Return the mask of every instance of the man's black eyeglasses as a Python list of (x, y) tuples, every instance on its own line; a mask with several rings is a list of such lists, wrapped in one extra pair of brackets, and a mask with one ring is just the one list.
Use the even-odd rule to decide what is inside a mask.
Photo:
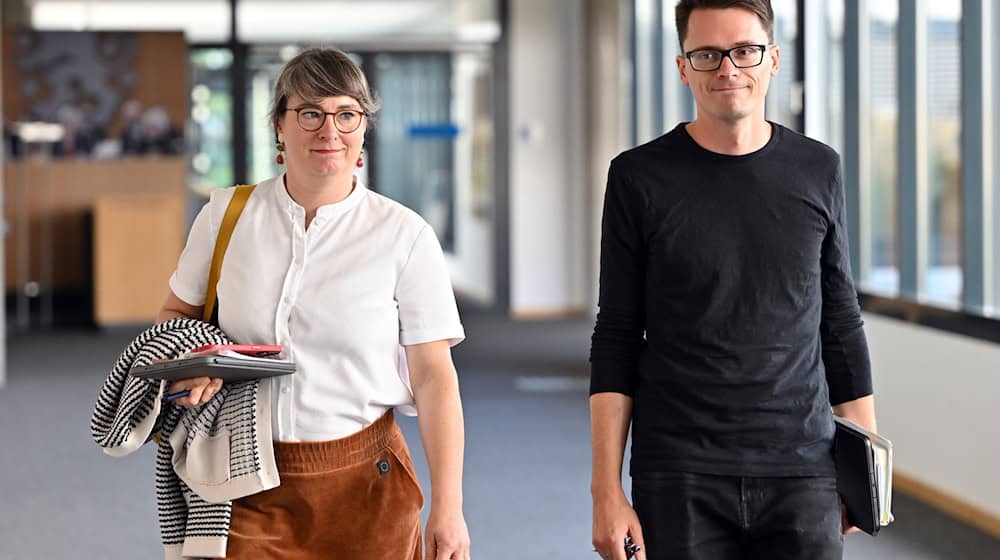
[(699, 49), (684, 53), (684, 57), (688, 60), (692, 68), (697, 71), (714, 71), (720, 68), (724, 58), (728, 57), (736, 68), (746, 68), (758, 66), (762, 63), (765, 52), (777, 45), (773, 44), (752, 44), (737, 46), (727, 50), (709, 49)]

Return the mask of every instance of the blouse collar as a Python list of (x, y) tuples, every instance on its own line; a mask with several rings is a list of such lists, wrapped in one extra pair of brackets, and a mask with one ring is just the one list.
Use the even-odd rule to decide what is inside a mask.
[[(331, 218), (342, 215), (354, 208), (364, 199), (368, 190), (360, 180), (355, 175), (355, 185), (351, 193), (341, 201), (320, 206), (317, 210), (316, 217)], [(284, 173), (275, 179), (276, 183), (274, 191), (280, 204), (287, 209), (290, 214), (305, 214), (305, 209), (290, 196), (285, 185), (285, 174)]]

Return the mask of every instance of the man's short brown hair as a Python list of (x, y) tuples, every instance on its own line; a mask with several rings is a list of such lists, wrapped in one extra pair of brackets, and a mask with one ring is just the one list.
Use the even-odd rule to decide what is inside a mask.
[(773, 42), (774, 16), (770, 0), (680, 0), (675, 7), (675, 18), (679, 41), (682, 51), (687, 34), (689, 17), (694, 10), (701, 9), (721, 9), (736, 8), (748, 11), (756, 15), (760, 21), (768, 37), (768, 42)]

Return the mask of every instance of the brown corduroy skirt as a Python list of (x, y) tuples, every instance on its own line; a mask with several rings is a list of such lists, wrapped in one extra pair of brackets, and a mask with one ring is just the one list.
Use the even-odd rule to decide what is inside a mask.
[(382, 418), (353, 435), (333, 441), (296, 443), (274, 442), (276, 460), (281, 482), (280, 487), (234, 501), (226, 559), (235, 560), (261, 560), (366, 559), (419, 560), (421, 556), (420, 512), (424, 500), (404, 438), (390, 410)]

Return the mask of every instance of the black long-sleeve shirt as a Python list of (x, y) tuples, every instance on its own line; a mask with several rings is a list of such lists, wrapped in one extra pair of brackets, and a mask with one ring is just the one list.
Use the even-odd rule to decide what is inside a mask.
[(834, 428), (830, 406), (872, 394), (869, 356), (849, 263), (844, 196), (839, 157), (833, 149), (773, 123), (771, 140), (760, 150), (737, 157), (710, 152), (693, 141), (683, 124), (654, 141), (622, 153), (611, 162), (603, 215), (599, 308), (591, 349), (591, 394), (614, 391), (633, 397), (631, 472), (680, 471), (739, 476), (793, 476), (833, 474), (831, 447)]

